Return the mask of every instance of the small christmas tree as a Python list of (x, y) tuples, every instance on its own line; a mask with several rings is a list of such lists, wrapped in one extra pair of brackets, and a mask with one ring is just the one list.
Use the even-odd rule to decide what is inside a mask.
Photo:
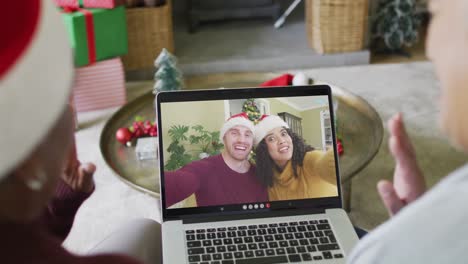
[(245, 112), (250, 120), (255, 123), (256, 123), (261, 116), (261, 114), (258, 108), (254, 99), (247, 99), (244, 103), (242, 108), (242, 112)]
[(155, 94), (161, 91), (166, 91), (179, 90), (183, 88), (183, 79), (181, 71), (177, 67), (177, 59), (170, 53), (165, 49), (163, 49), (155, 61), (155, 65), (158, 69), (155, 74), (155, 84), (153, 88), (153, 93)]
[(406, 54), (403, 50), (403, 46), (411, 46), (418, 41), (418, 29), (421, 23), (421, 19), (417, 14), (415, 0), (380, 0), (378, 7), (378, 11), (373, 20), (372, 33), (374, 41), (374, 45), (381, 41), (385, 44), (385, 52)]

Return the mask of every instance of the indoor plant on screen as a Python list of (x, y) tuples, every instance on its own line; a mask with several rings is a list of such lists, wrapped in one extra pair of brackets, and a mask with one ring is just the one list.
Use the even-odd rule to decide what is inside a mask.
[(169, 158), (166, 163), (165, 168), (167, 170), (175, 170), (195, 160), (202, 159), (211, 156), (219, 154), (223, 146), (219, 139), (219, 131), (208, 131), (201, 125), (188, 126), (186, 125), (172, 125), (168, 131), (171, 141), (167, 149), (169, 154)]

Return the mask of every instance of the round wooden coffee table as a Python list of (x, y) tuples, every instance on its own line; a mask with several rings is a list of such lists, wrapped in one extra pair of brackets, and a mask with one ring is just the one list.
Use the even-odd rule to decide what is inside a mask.
[[(383, 136), (383, 127), (381, 118), (372, 106), (360, 97), (344, 89), (331, 85), (335, 102), (338, 101), (337, 118), (337, 128), (342, 137), (344, 149), (344, 153), (340, 158), (340, 170), (344, 196), (345, 208), (350, 209), (351, 179), (370, 162), (379, 150)], [(148, 82), (139, 84), (140, 89), (148, 91), (122, 107), (108, 120), (101, 134), (100, 143), (100, 149), (105, 160), (122, 181), (138, 190), (159, 198), (159, 171), (156, 161), (138, 161), (136, 157), (134, 147), (125, 147), (115, 140), (115, 133), (118, 128), (132, 125), (135, 116), (139, 115), (151, 120), (155, 118), (154, 107), (154, 95), (150, 92), (154, 82)], [(278, 74), (270, 73), (233, 73), (231, 74), (215, 74), (207, 76), (199, 76), (188, 79), (186, 83), (188, 89), (203, 89), (225, 87), (225, 88), (254, 87), (265, 81), (278, 76)]]

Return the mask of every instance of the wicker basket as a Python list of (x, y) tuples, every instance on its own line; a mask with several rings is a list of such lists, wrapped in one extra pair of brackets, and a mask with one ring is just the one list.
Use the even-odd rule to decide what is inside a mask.
[(368, 0), (306, 0), (306, 5), (305, 9), (306, 15), (306, 28), (308, 37), (309, 45), (320, 54), (344, 52), (361, 50), (364, 48), (366, 35), (368, 27)]
[(171, 1), (168, 1), (164, 6), (154, 7), (130, 8), (126, 9), (126, 14), (128, 34), (128, 54), (122, 57), (125, 70), (136, 70), (154, 68), (154, 60), (164, 47), (173, 54), (174, 52), (174, 42), (173, 37)]

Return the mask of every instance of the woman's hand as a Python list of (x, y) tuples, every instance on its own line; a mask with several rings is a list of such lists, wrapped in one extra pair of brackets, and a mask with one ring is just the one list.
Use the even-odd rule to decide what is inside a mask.
[(388, 122), (389, 134), (390, 132), (389, 145), (390, 151), (396, 163), (393, 180), (393, 183), (386, 180), (379, 181), (377, 188), (381, 198), (389, 213), (392, 216), (399, 212), (403, 207), (417, 199), (425, 192), (426, 188), (425, 180), (421, 170), (418, 165), (415, 152), (410, 139), (405, 129), (401, 113), (398, 113), (391, 118)]
[(77, 158), (76, 149), (75, 144), (73, 144), (65, 170), (61, 177), (64, 182), (73, 190), (77, 192), (81, 192), (90, 193), (94, 190), (94, 184), (93, 175), (96, 170), (96, 166), (92, 163), (86, 163), (82, 164)]

